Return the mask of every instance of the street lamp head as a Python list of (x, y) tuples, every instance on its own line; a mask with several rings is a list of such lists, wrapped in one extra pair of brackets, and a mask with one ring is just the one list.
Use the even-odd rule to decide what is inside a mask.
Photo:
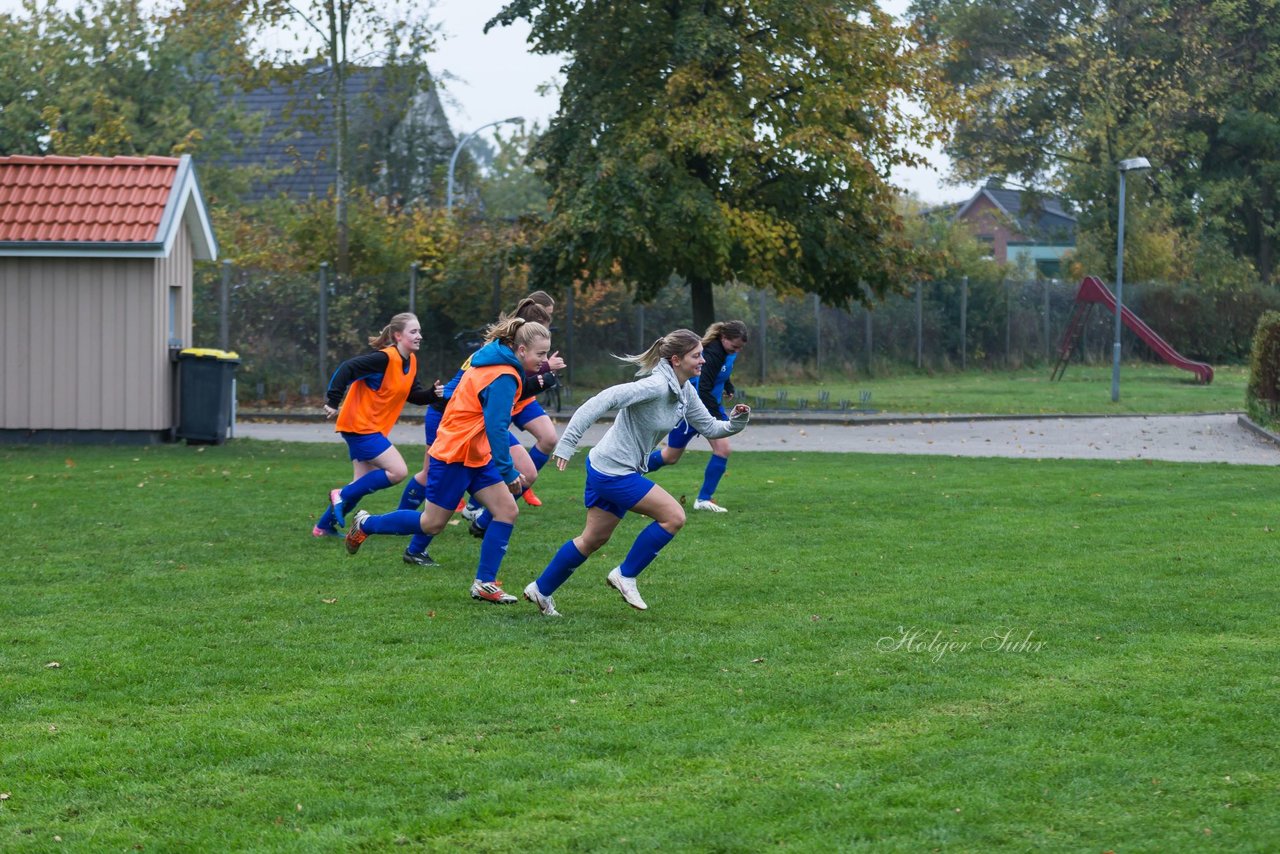
[(1119, 161), (1117, 169), (1121, 172), (1144, 170), (1150, 169), (1151, 165), (1148, 159), (1144, 157), (1134, 157)]

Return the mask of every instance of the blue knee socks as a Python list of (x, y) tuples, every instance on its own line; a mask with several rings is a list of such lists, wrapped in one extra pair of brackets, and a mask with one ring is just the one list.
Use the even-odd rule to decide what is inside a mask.
[(657, 521), (651, 523), (640, 532), (620, 567), (620, 574), (626, 577), (633, 578), (639, 575), (653, 560), (662, 548), (672, 541), (674, 535), (663, 529)]
[(433, 538), (432, 536), (423, 533), (419, 530), (411, 540), (405, 551), (415, 553), (422, 553), (426, 552)]
[(398, 509), (402, 510), (415, 509), (419, 508), (425, 499), (426, 493), (424, 483), (420, 483), (415, 476), (408, 478), (402, 494)]
[(702, 486), (698, 496), (698, 500), (711, 500), (727, 467), (727, 458), (715, 455), (712, 456), (706, 467)]
[(491, 582), (496, 580), (498, 571), (506, 552), (514, 528), (513, 524), (493, 521), (487, 529), (481, 545), (480, 556), (476, 574), (476, 579), (482, 582)]
[(528, 452), (535, 466), (535, 470), (540, 471), (545, 465), (549, 459), (549, 455), (542, 452), (535, 444)]
[(404, 535), (421, 533), (421, 515), (419, 511), (413, 510), (398, 510), (385, 514), (368, 516), (361, 525), (361, 529), (368, 534), (387, 534)]
[(391, 485), (391, 479), (385, 470), (377, 469), (366, 474), (343, 488), (341, 494), (344, 515), (351, 516), (357, 503), (365, 496), (373, 492), (386, 488)]
[(654, 472), (663, 467), (665, 463), (661, 453), (661, 449), (654, 449), (648, 457), (647, 468), (649, 472)]
[(573, 572), (587, 560), (587, 556), (582, 554), (571, 539), (562, 545), (546, 568), (536, 581), (538, 590), (545, 596), (549, 596), (571, 576)]

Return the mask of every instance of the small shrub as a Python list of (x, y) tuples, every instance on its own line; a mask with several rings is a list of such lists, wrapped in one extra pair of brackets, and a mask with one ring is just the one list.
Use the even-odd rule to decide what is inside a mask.
[(1274, 423), (1280, 410), (1280, 312), (1269, 311), (1260, 316), (1254, 336), (1250, 361), (1250, 375), (1246, 393), (1246, 407), (1251, 418), (1264, 423)]

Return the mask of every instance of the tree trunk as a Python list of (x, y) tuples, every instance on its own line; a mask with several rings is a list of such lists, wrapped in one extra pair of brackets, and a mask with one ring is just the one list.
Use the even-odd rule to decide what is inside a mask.
[(709, 281), (698, 279), (689, 279), (690, 288), (693, 330), (700, 334), (715, 321), (715, 314), (714, 297), (712, 285)]

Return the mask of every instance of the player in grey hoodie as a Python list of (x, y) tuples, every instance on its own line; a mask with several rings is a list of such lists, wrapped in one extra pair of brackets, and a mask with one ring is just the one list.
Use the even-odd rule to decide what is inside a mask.
[(727, 421), (713, 418), (688, 380), (699, 375), (704, 362), (701, 337), (683, 328), (660, 338), (643, 354), (619, 358), (639, 366), (638, 380), (611, 387), (588, 400), (576, 411), (553, 453), (557, 468), (563, 471), (587, 428), (610, 410), (619, 410), (614, 423), (588, 455), (584, 502), (588, 509), (584, 531), (561, 547), (539, 578), (524, 589), (524, 598), (538, 605), (544, 616), (559, 616), (551, 596), (590, 555), (607, 543), (626, 513), (631, 510), (655, 520), (640, 533), (624, 561), (607, 575), (607, 583), (619, 591), (626, 603), (639, 610), (648, 609), (636, 588), (636, 578), (685, 524), (685, 512), (679, 503), (661, 487), (644, 477), (650, 452), (683, 419), (709, 440), (739, 433), (749, 422), (750, 408), (744, 404), (735, 405)]

